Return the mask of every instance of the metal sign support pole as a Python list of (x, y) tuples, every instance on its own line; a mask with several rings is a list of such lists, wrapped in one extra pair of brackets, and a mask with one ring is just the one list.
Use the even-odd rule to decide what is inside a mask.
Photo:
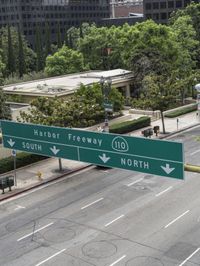
[(16, 156), (13, 156), (14, 160), (14, 181), (16, 187), (17, 185), (17, 181), (16, 168)]

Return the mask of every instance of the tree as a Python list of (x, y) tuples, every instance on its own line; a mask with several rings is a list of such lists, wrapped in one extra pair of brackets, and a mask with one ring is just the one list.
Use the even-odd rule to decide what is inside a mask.
[[(189, 41), (194, 42), (196, 39), (199, 43), (200, 41), (200, 5), (199, 3), (197, 4), (193, 2), (189, 5), (188, 5), (183, 9), (179, 9), (175, 12), (172, 13), (170, 20), (170, 24), (176, 26), (177, 22), (178, 23), (180, 28), (181, 22), (183, 22), (187, 18), (189, 26), (191, 27), (194, 32), (195, 30), (195, 36), (192, 36), (191, 40), (189, 40)], [(200, 45), (193, 50), (193, 51), (196, 56), (197, 64), (198, 62), (198, 68), (200, 65)], [(188, 37), (188, 33), (191, 34), (191, 30), (188, 31), (183, 33), (186, 34), (186, 42), (184, 43), (188, 44)], [(185, 26), (183, 23), (183, 27)]]
[(143, 80), (143, 89), (141, 97), (139, 100), (133, 101), (133, 106), (136, 107), (141, 107), (146, 109), (150, 109), (154, 111), (159, 110), (161, 114), (162, 123), (163, 129), (163, 133), (165, 134), (166, 133), (165, 129), (164, 118), (163, 112), (169, 109), (170, 106), (176, 101), (177, 93), (174, 89), (172, 85), (173, 85), (173, 79), (169, 78), (168, 76), (151, 74), (151, 75), (146, 76)]
[(41, 30), (40, 26), (41, 25), (37, 24), (36, 29), (36, 42), (35, 47), (37, 58), (36, 66), (36, 70), (39, 71), (43, 69), (44, 65), (43, 56), (42, 45)]
[(192, 58), (195, 59), (196, 59), (197, 54), (197, 50), (200, 43), (200, 40), (197, 40), (197, 33), (192, 23), (192, 19), (191, 16), (187, 15), (179, 17), (177, 17), (177, 19), (173, 21), (170, 26), (172, 29), (175, 35), (175, 40), (181, 45), (181, 49), (187, 50)]
[[(79, 98), (84, 97), (90, 101), (91, 101), (94, 99), (96, 100), (94, 101), (98, 104), (104, 109), (104, 95), (100, 84), (98, 83), (94, 83), (93, 85), (87, 86), (81, 84), (80, 88), (75, 92), (74, 96), (75, 98)], [(108, 94), (108, 101), (113, 104), (113, 110), (114, 112), (118, 112), (121, 111), (124, 105), (124, 98), (122, 94), (116, 88), (112, 86)]]
[(80, 39), (80, 33), (78, 28), (72, 27), (71, 28), (67, 30), (68, 40), (68, 45), (71, 49), (75, 49), (75, 51), (78, 47), (78, 43)]
[(48, 22), (46, 22), (45, 25), (45, 53), (46, 57), (51, 54), (51, 43), (50, 30)]
[(48, 56), (46, 60), (46, 66), (45, 70), (48, 75), (51, 76), (61, 75), (71, 73), (82, 71), (85, 69), (83, 59), (83, 55), (79, 52), (71, 49), (64, 45), (63, 46), (58, 52), (51, 56)]
[[(103, 107), (104, 97), (100, 85), (96, 83), (91, 86), (87, 86), (81, 85), (79, 90), (70, 98), (66, 100), (58, 98), (50, 98), (40, 97), (36, 99), (31, 102), (31, 107), (28, 113), (24, 112), (21, 112), (21, 120), (25, 122), (66, 127), (85, 127), (94, 125), (100, 122), (104, 119), (104, 105)], [(110, 101), (114, 106), (118, 112), (122, 108), (123, 98), (120, 92), (119, 92), (114, 88), (112, 88), (110, 94)]]
[(128, 40), (130, 40), (128, 46), (122, 51), (122, 55), (124, 62), (128, 68), (133, 71), (135, 84), (138, 88), (141, 88), (143, 79), (148, 75), (169, 75), (176, 67), (176, 63), (178, 59), (179, 53), (179, 46), (178, 46), (171, 28), (165, 25), (157, 24), (150, 20), (137, 24), (128, 31), (129, 39), (125, 38), (123, 42), (124, 46), (127, 44)]
[(177, 9), (175, 13), (174, 11), (171, 15), (170, 22), (170, 24), (174, 24), (176, 20), (180, 18), (181, 17), (188, 16), (190, 17), (192, 21), (192, 25), (195, 30), (197, 34), (197, 39), (200, 40), (200, 4), (192, 2), (189, 6), (188, 4), (184, 9)]
[(113, 110), (114, 112), (118, 112), (122, 110), (123, 109), (125, 100), (122, 94), (114, 87), (112, 87), (110, 92), (109, 95), (109, 102), (113, 104)]
[(10, 26), (8, 26), (8, 48), (7, 53), (8, 51), (7, 58), (7, 70), (9, 74), (13, 74), (16, 71), (15, 66), (15, 58), (13, 48), (12, 39), (11, 35)]
[(94, 24), (88, 29), (86, 30), (83, 38), (79, 39), (79, 50), (84, 54), (85, 64), (89, 65), (89, 69), (109, 69), (122, 66), (121, 53), (122, 49), (119, 49), (120, 45), (119, 41), (121, 32), (120, 28), (113, 27), (109, 28), (104, 27), (98, 28)]
[(18, 28), (18, 37), (19, 49), (18, 54), (19, 70), (19, 76), (22, 77), (26, 72), (25, 57), (24, 52), (24, 48), (23, 46), (21, 33), (19, 27)]
[(59, 50), (62, 46), (61, 35), (60, 29), (60, 25), (58, 22), (57, 29), (57, 44)]
[(33, 123), (65, 127), (84, 127), (93, 125), (97, 120), (101, 120), (104, 116), (104, 112), (101, 106), (93, 99), (92, 101), (87, 99), (86, 97), (81, 97), (77, 98), (73, 97), (68, 100), (64, 101), (63, 99), (54, 98), (52, 99), (43, 97), (39, 97), (31, 102), (31, 107), (28, 112), (20, 112), (21, 118), (17, 119), (20, 121)]
[(1, 48), (0, 50), (0, 85), (4, 84), (3, 83), (3, 79), (5, 70), (5, 65), (2, 60), (1, 52)]
[[(34, 51), (29, 47), (28, 46), (27, 42), (24, 37), (21, 33), (21, 37), (24, 54), (25, 66), (26, 72), (28, 73), (31, 71), (35, 71), (36, 67), (36, 55)], [(19, 58), (18, 54), (20, 49), (19, 46), (19, 38), (18, 31), (15, 27), (10, 27), (10, 32), (12, 41), (13, 51), (16, 51), (15, 64), (15, 72), (18, 76), (19, 74), (19, 69), (21, 66), (19, 62)], [(5, 65), (7, 65), (8, 59), (8, 27), (4, 27), (0, 29), (0, 33), (1, 37), (0, 38), (1, 42), (2, 60)], [(9, 76), (9, 74), (6, 68), (5, 71), (5, 75)]]
[(2, 88), (0, 88), (0, 119), (12, 120), (10, 119), (12, 119), (11, 115), (11, 111), (10, 107), (6, 104), (6, 98)]

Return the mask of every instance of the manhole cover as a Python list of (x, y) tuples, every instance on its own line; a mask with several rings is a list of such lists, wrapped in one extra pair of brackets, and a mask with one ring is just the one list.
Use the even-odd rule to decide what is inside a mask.
[(164, 266), (164, 265), (159, 259), (151, 257), (143, 256), (139, 256), (141, 257), (136, 257), (130, 260), (126, 263), (126, 266)]
[(104, 240), (101, 241), (93, 242), (88, 243), (83, 246), (82, 251), (84, 255), (93, 258), (106, 258), (111, 256), (117, 252), (117, 248), (115, 245)]
[(65, 227), (59, 227), (61, 228), (56, 228), (53, 230), (49, 229), (42, 234), (43, 238), (47, 241), (51, 242), (58, 243), (70, 240), (74, 238), (76, 234), (77, 233), (73, 230), (69, 228)]

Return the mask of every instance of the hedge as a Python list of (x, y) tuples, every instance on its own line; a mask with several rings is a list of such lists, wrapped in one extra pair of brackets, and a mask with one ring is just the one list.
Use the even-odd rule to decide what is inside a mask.
[(112, 133), (122, 134), (130, 132), (141, 128), (149, 126), (151, 121), (150, 117), (146, 116), (143, 116), (139, 118), (134, 120), (128, 121), (123, 122), (111, 125), (109, 128), (109, 132)]
[(192, 105), (194, 106), (191, 106), (179, 109), (166, 114), (164, 116), (168, 118), (172, 118), (188, 113), (192, 112), (197, 110), (197, 105)]
[[(16, 166), (17, 168), (25, 166), (38, 161), (43, 160), (48, 158), (48, 157), (40, 155), (30, 154), (22, 152), (20, 153), (18, 153), (16, 157)], [(11, 155), (10, 157), (4, 158), (0, 160), (0, 174), (7, 173), (5, 172), (12, 171), (14, 166), (13, 158)]]

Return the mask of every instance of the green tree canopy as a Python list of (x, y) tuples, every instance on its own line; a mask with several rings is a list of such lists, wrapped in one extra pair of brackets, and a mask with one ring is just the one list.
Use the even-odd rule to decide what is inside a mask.
[(0, 85), (4, 84), (3, 83), (3, 79), (6, 65), (5, 67), (5, 64), (3, 62), (1, 55), (1, 49), (0, 52)]
[(53, 76), (60, 75), (82, 71), (86, 68), (84, 66), (83, 55), (79, 52), (71, 49), (64, 45), (59, 51), (54, 54), (50, 56), (47, 57), (45, 70), (49, 76)]
[(197, 39), (200, 40), (200, 4), (198, 4), (193, 2), (189, 5), (188, 5), (183, 9), (177, 9), (175, 13), (174, 11), (171, 15), (170, 22), (170, 24), (174, 24), (178, 18), (179, 19), (181, 17), (188, 16), (190, 17), (192, 21), (192, 25), (195, 30), (197, 34)]
[[(40, 97), (36, 99), (31, 102), (31, 107), (28, 113), (24, 112), (21, 112), (21, 120), (26, 122), (57, 126), (70, 127), (85, 127), (90, 126), (103, 121), (104, 119), (104, 105), (103, 107), (104, 97), (101, 88), (99, 84), (94, 84), (90, 86), (81, 85), (79, 90), (70, 98), (65, 100), (58, 98), (50, 98)], [(121, 110), (123, 105), (124, 99), (120, 92), (119, 92), (114, 88), (112, 88), (109, 95), (110, 99), (109, 101), (113, 103), (114, 110), (119, 111)]]
[[(17, 56), (19, 53), (19, 51), (23, 49), (25, 65), (24, 71), (26, 72), (30, 72), (34, 70), (35, 70), (36, 62), (36, 55), (30, 47), (28, 47), (27, 41), (26, 41), (24, 36), (22, 35), (21, 34), (19, 38), (19, 33), (17, 28), (11, 27), (10, 28), (10, 33), (12, 40), (12, 45), (15, 57), (15, 70), (17, 74), (21, 71), (19, 69), (21, 66), (21, 62), (20, 64), (21, 57)], [(1, 35), (0, 40), (0, 47), (2, 51), (1, 56), (2, 54), (2, 62), (6, 65), (8, 61), (8, 31), (7, 27), (3, 27), (0, 31)]]
[(4, 93), (2, 88), (0, 88), (0, 119), (12, 120), (11, 119), (11, 110), (9, 106), (8, 105), (7, 103), (6, 105), (6, 97)]
[[(177, 23), (180, 30), (181, 28), (182, 36), (179, 38), (183, 39), (185, 35), (185, 45), (187, 45), (189, 49), (190, 53), (192, 53), (196, 57), (198, 64), (198, 68), (200, 65), (200, 44), (199, 46), (200, 38), (200, 3), (197, 4), (193, 2), (192, 3), (183, 9), (179, 9), (175, 12), (173, 12), (170, 20), (170, 24), (174, 27), (177, 28)], [(183, 31), (186, 21), (188, 25), (188, 31)], [(195, 45), (195, 40), (199, 41), (198, 42), (198, 46), (194, 49), (193, 48), (196, 44)], [(190, 35), (190, 38), (188, 38), (188, 35)], [(182, 22), (182, 27), (181, 25)], [(195, 30), (195, 35), (194, 33)]]
[(92, 101), (85, 98), (75, 98), (73, 97), (65, 101), (62, 99), (55, 98), (51, 99), (49, 98), (39, 97), (31, 102), (31, 108), (29, 109), (29, 113), (25, 112), (20, 112), (21, 118), (17, 119), (21, 121), (33, 123), (65, 127), (86, 127), (95, 124), (95, 121), (102, 120), (104, 115), (104, 111), (100, 105), (96, 103), (94, 98)]
[[(145, 76), (151, 74), (160, 75), (169, 73), (173, 70), (178, 59), (178, 46), (175, 40), (174, 35), (171, 29), (165, 25), (157, 24), (150, 20), (142, 23), (139, 23), (132, 27), (127, 34), (129, 37), (129, 45), (124, 49), (123, 54), (124, 60), (127, 67), (132, 70), (135, 77), (135, 82), (140, 86), (142, 81)], [(126, 37), (124, 41), (124, 47), (128, 40)]]
[(109, 28), (103, 27), (98, 28), (94, 24), (87, 28), (87, 29), (80, 40), (79, 45), (79, 49), (84, 55), (85, 62), (89, 67), (91, 69), (110, 69), (122, 66), (121, 54), (122, 48), (120, 45), (120, 40), (122, 33), (121, 28), (113, 26)]
[(142, 85), (143, 85), (143, 87), (142, 93), (139, 100), (133, 100), (133, 103), (132, 103), (134, 107), (138, 107), (144, 109), (159, 110), (161, 114), (162, 123), (163, 127), (163, 133), (165, 133), (164, 117), (163, 112), (169, 109), (169, 108), (176, 100), (178, 93), (173, 86), (173, 79), (172, 79), (166, 75), (158, 75), (152, 74), (144, 77)]
[[(95, 98), (95, 102), (101, 106), (103, 110), (104, 106), (103, 107), (104, 99), (104, 93), (100, 84), (98, 83), (94, 83), (94, 84), (90, 86), (86, 86), (82, 84), (75, 94), (74, 93), (75, 98), (84, 98), (89, 100), (90, 101), (94, 100)], [(121, 111), (124, 105), (124, 98), (122, 94), (113, 86), (112, 85), (108, 94), (108, 101), (113, 104), (113, 108), (114, 112), (118, 112)]]

